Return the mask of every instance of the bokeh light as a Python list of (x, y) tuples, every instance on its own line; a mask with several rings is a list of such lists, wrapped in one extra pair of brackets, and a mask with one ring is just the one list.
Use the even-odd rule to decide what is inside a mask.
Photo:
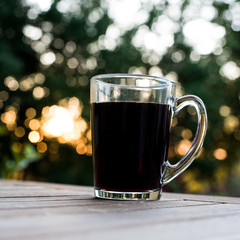
[(231, 115), (227, 116), (224, 120), (224, 131), (228, 134), (232, 133), (232, 131), (233, 133), (235, 129), (239, 127), (239, 121), (238, 117), (237, 117), (233, 115)]
[(41, 137), (40, 138), (40, 133), (37, 131), (31, 131), (28, 136), (29, 141), (33, 143), (36, 143), (40, 141)]
[(45, 95), (45, 93), (44, 88), (43, 88), (39, 86), (37, 88), (36, 86), (33, 90), (33, 97), (36, 99), (40, 99), (44, 97)]
[(179, 144), (176, 146), (176, 150), (175, 150), (179, 155), (184, 156), (190, 148), (191, 147), (191, 143), (188, 139), (185, 139), (181, 140)]
[(225, 105), (224, 105), (220, 107), (219, 112), (221, 116), (226, 117), (231, 113), (231, 111), (230, 107), (229, 107)]
[(36, 119), (33, 119), (29, 121), (29, 125), (28, 123), (30, 129), (33, 130), (38, 130), (40, 127), (40, 121)]
[(29, 122), (29, 126), (32, 130), (36, 130), (40, 128), (40, 130), (43, 136), (50, 139), (56, 139), (60, 143), (69, 144), (76, 147), (76, 151), (80, 154), (86, 154), (91, 155), (92, 151), (87, 144), (91, 144), (91, 132), (88, 127), (86, 120), (81, 117), (82, 109), (83, 105), (76, 96), (71, 98), (67, 98), (60, 100), (58, 105), (48, 106), (44, 107), (42, 111), (42, 115), (39, 121), (35, 119), (33, 119)]
[(231, 61), (230, 61), (226, 63), (221, 67), (220, 72), (220, 74), (225, 77), (231, 81), (233, 81), (240, 77), (240, 69), (235, 62)]
[(216, 159), (219, 160), (225, 160), (227, 156), (227, 151), (226, 150), (222, 148), (219, 148), (215, 150), (213, 154)]
[(39, 142), (38, 144), (37, 142), (37, 150), (39, 153), (43, 153), (47, 151), (47, 144), (43, 142)]
[(43, 53), (40, 58), (41, 63), (44, 65), (50, 65), (55, 62), (56, 58), (55, 54), (52, 52), (45, 52), (47, 53)]
[(22, 127), (18, 127), (14, 129), (14, 134), (19, 138), (23, 137), (25, 134), (25, 129)]
[(17, 114), (17, 109), (13, 106), (9, 106), (4, 113), (1, 114), (1, 121), (6, 124), (6, 125), (8, 129), (8, 130), (12, 131), (14, 130), (16, 126)]
[[(204, 148), (199, 154), (200, 160), (179, 178), (179, 182), (167, 185), (171, 189), (193, 192), (219, 191), (223, 194), (230, 193), (233, 188), (235, 195), (240, 193), (238, 186), (232, 187), (233, 182), (237, 184), (240, 174), (239, 166), (240, 152), (238, 148), (240, 137), (239, 87), (240, 71), (238, 38), (240, 27), (239, 13), (240, 5), (239, 1), (193, 1), (169, 0), (165, 1), (149, 0), (113, 0), (95, 1), (67, 0), (22, 0), (13, 1), (10, 5), (4, 0), (1, 7), (4, 12), (1, 16), (4, 22), (0, 30), (3, 61), (1, 65), (0, 115), (1, 123), (0, 127), (1, 151), (4, 160), (0, 170), (0, 175), (15, 178), (23, 178), (25, 174), (19, 172), (19, 166), (24, 169), (34, 161), (38, 164), (37, 170), (43, 174), (47, 168), (51, 168), (52, 160), (60, 166), (66, 161), (66, 156), (69, 152), (82, 161), (80, 168), (86, 169), (83, 162), (92, 155), (91, 131), (90, 126), (89, 79), (96, 74), (116, 72), (125, 72), (137, 74), (146, 74), (169, 78), (176, 83), (176, 96), (180, 97), (186, 94), (196, 94), (204, 100), (209, 116), (209, 126)], [(176, 161), (186, 154), (192, 143), (196, 128), (197, 114), (193, 107), (188, 107), (172, 120), (171, 140), (175, 143), (170, 146), (169, 155), (170, 161)], [(49, 160), (48, 164), (43, 162)]]
[(15, 91), (19, 88), (19, 84), (17, 80), (14, 78), (10, 76), (8, 77), (7, 77), (4, 79), (4, 83), (11, 91)]
[(193, 45), (196, 52), (197, 52), (204, 55), (209, 54), (214, 51), (217, 47), (222, 46), (222, 40), (226, 33), (225, 28), (221, 26), (203, 19), (195, 19), (186, 23), (183, 29), (184, 34), (186, 37), (186, 41)]
[(27, 109), (25, 113), (26, 117), (29, 119), (31, 119), (35, 117), (36, 115), (36, 110), (33, 108), (31, 107)]

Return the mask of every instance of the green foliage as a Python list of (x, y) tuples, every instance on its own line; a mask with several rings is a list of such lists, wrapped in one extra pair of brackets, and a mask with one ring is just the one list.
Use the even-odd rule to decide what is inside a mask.
[[(31, 119), (41, 120), (44, 107), (58, 105), (60, 100), (76, 97), (83, 103), (82, 116), (88, 124), (83, 136), (86, 146), (90, 140), (86, 138), (89, 127), (90, 115), (89, 92), (89, 79), (96, 74), (105, 73), (127, 73), (134, 67), (146, 74), (150, 72), (153, 66), (161, 70), (164, 75), (174, 73), (184, 94), (194, 94), (203, 99), (207, 109), (209, 121), (209, 127), (203, 150), (200, 156), (188, 170), (166, 188), (170, 191), (181, 191), (238, 195), (240, 191), (235, 191), (240, 173), (239, 161), (240, 157), (239, 144), (240, 139), (239, 120), (240, 116), (239, 105), (239, 94), (240, 80), (238, 76), (234, 81), (220, 73), (223, 65), (232, 61), (239, 69), (240, 59), (239, 31), (233, 30), (231, 17), (227, 17), (227, 11), (232, 8), (231, 4), (215, 1), (213, 5), (216, 13), (211, 21), (224, 27), (226, 32), (220, 53), (211, 53), (207, 55), (200, 55), (195, 60), (192, 56), (193, 48), (186, 43), (183, 28), (185, 22), (184, 13), (192, 1), (183, 1), (181, 5), (181, 13), (178, 19), (171, 19), (179, 26), (174, 33), (174, 43), (161, 55), (156, 63), (152, 63), (149, 59), (155, 53), (146, 54), (145, 49), (135, 46), (132, 40), (141, 27), (145, 27), (151, 31), (159, 16), (163, 16), (170, 2), (166, 1), (154, 5), (147, 12), (148, 18), (142, 23), (122, 32), (118, 38), (115, 47), (107, 47), (103, 44), (108, 27), (115, 22), (108, 14), (108, 10), (104, 1), (90, 0), (79, 1), (78, 6), (70, 11), (63, 13), (58, 8), (59, 1), (55, 0), (48, 11), (32, 12), (33, 7), (25, 5), (23, 0), (0, 0), (0, 112), (1, 116), (0, 127), (0, 176), (6, 178), (18, 178), (78, 184), (92, 184), (92, 165), (91, 156), (81, 154), (75, 143), (60, 143), (56, 137), (42, 136), (41, 141), (46, 143), (47, 149), (41, 150), (37, 144), (29, 141), (29, 133), (34, 130), (28, 126), (30, 119), (26, 115), (26, 111), (31, 108), (35, 108), (36, 114)], [(189, 109), (178, 115), (178, 123), (172, 130), (171, 147), (169, 157), (173, 163), (181, 157), (177, 150), (178, 144), (183, 138), (183, 129), (188, 129), (194, 134), (196, 127), (196, 117)], [(12, 124), (7, 124), (6, 113), (10, 111), (16, 118)], [(222, 161), (217, 160), (216, 153), (219, 149), (225, 151), (226, 155)], [(15, 85), (10, 86), (6, 81), (11, 76)], [(174, 56), (177, 51), (183, 59), (174, 60)], [(32, 31), (25, 26), (33, 27), (35, 32), (33, 36), (27, 34)], [(226, 109), (220, 114), (222, 107)]]

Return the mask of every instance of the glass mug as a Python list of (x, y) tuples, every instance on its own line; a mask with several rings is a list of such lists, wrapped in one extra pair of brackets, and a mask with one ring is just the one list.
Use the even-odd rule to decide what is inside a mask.
[[(99, 198), (111, 199), (134, 200), (159, 200), (162, 193), (162, 187), (168, 183), (186, 169), (196, 157), (202, 146), (206, 134), (207, 122), (207, 116), (205, 107), (201, 99), (193, 95), (188, 95), (178, 98), (175, 95), (176, 86), (174, 82), (164, 78), (144, 75), (126, 74), (106, 74), (92, 77), (90, 85), (92, 141), (93, 145), (94, 183), (95, 196)], [(169, 144), (171, 124), (173, 117), (177, 115), (180, 110), (187, 106), (193, 106), (196, 110), (198, 118), (197, 130), (192, 144), (189, 150), (186, 154), (178, 163), (173, 165), (167, 160)]]

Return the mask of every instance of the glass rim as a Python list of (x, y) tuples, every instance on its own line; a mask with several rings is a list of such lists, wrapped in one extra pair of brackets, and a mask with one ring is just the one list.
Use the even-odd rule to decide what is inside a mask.
[[(115, 73), (113, 74), (100, 74), (93, 77), (92, 77), (90, 81), (95, 81), (102, 85), (116, 87), (134, 89), (155, 89), (164, 88), (172, 85), (172, 86), (176, 87), (176, 83), (173, 81), (163, 77), (150, 75), (138, 74), (127, 74), (119, 73)], [(143, 86), (129, 85), (125, 84), (109, 83), (102, 80), (104, 79), (108, 79), (111, 78), (135, 78), (153, 80), (159, 82), (159, 85), (149, 86)]]

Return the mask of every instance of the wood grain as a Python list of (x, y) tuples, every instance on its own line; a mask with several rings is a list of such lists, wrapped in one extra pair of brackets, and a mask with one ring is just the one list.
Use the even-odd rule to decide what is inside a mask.
[(164, 193), (160, 201), (118, 201), (104, 200), (93, 198), (93, 187), (87, 187), (44, 183), (0, 180), (0, 239), (16, 239), (20, 240), (37, 239), (66, 239), (70, 240), (77, 239), (144, 239), (148, 238), (165, 239), (182, 239), (233, 240), (240, 240), (240, 199), (238, 198), (182, 194)]

